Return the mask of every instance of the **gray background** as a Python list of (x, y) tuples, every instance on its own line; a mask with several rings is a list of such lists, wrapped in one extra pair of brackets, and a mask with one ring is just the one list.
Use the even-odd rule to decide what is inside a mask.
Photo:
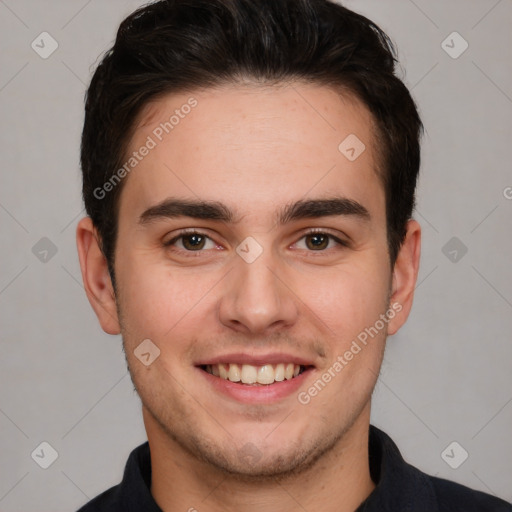
[[(399, 47), (404, 79), (418, 102), (426, 129), (416, 217), (423, 226), (423, 251), (415, 302), (408, 324), (390, 339), (379, 383), (375, 391), (372, 422), (390, 434), (408, 461), (427, 472), (512, 500), (512, 289), (511, 282), (512, 156), (512, 2), (508, 0), (392, 1), (350, 0), (344, 4), (370, 17), (389, 33)], [(75, 226), (82, 213), (78, 157), (83, 115), (83, 95), (98, 56), (112, 44), (119, 22), (142, 2), (119, 0), (28, 1), (0, 0), (0, 104), (2, 115), (0, 210), (1, 240), (0, 312), (2, 317), (0, 375), (0, 511), (70, 511), (120, 480), (128, 453), (145, 438), (139, 403), (127, 374), (120, 338), (102, 333), (82, 287), (75, 245)], [(30, 456), (43, 440), (58, 452), (58, 459), (45, 471)], [(470, 454), (458, 469), (452, 469), (440, 455), (455, 440)], [(48, 59), (42, 59), (30, 46), (46, 30), (60, 45)], [(470, 44), (467, 50), (455, 60), (441, 44), (455, 30)], [(452, 53), (462, 49), (460, 38), (446, 41)], [(461, 459), (461, 447), (448, 452), (452, 462)], [(44, 253), (49, 241), (38, 242), (43, 236), (49, 238), (57, 251)]]

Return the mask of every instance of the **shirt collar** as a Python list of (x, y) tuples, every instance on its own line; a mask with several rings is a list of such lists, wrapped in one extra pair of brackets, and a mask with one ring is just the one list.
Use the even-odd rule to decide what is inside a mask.
[(432, 512), (438, 512), (439, 507), (429, 476), (404, 461), (397, 446), (387, 434), (374, 426), (370, 424), (369, 437), (369, 461), (372, 480), (376, 483), (376, 487), (363, 503), (359, 506), (356, 512), (389, 512), (394, 511), (409, 512), (421, 510)]
[(122, 482), (119, 487), (119, 501), (122, 505), (119, 509), (128, 512), (138, 512), (142, 511), (149, 512), (163, 512), (156, 503), (150, 491), (151, 483), (151, 464), (149, 444), (150, 443), (146, 442), (133, 450), (130, 455), (127, 462)]

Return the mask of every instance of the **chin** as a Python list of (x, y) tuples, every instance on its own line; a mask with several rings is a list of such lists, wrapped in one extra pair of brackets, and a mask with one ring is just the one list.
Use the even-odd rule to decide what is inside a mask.
[(303, 473), (310, 469), (319, 459), (335, 445), (338, 440), (338, 436), (329, 436), (318, 439), (305, 440), (298, 436), (294, 441), (290, 436), (280, 436), (270, 442), (266, 437), (273, 436), (272, 430), (267, 428), (264, 435), (248, 435), (246, 431), (242, 438), (235, 436), (220, 440), (208, 439), (197, 434), (187, 439), (175, 440), (187, 443), (190, 453), (211, 468), (239, 481), (252, 482), (283, 480), (289, 477)]

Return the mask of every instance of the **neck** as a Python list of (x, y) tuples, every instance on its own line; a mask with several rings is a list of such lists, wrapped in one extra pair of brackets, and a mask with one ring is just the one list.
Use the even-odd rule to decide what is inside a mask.
[(369, 472), (368, 433), (370, 414), (369, 402), (362, 413), (331, 451), (323, 455), (312, 467), (296, 475), (264, 483), (243, 481), (231, 475), (227, 475), (216, 468), (195, 458), (161, 430), (147, 411), (143, 410), (150, 448), (152, 473), (151, 492), (155, 500), (164, 512), (175, 510), (209, 512), (228, 512), (242, 510), (249, 512), (263, 512), (279, 510), (285, 512), (291, 512), (301, 508), (310, 511), (335, 512), (352, 512), (365, 500), (375, 487)]

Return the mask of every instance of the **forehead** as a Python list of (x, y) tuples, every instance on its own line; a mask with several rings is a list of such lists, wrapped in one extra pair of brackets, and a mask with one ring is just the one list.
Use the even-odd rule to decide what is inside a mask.
[(348, 196), (358, 196), (359, 200), (383, 192), (378, 176), (373, 117), (366, 107), (350, 93), (341, 95), (331, 88), (301, 83), (290, 83), (277, 86), (234, 85), (165, 95), (145, 105), (137, 119), (126, 157), (145, 146), (152, 147), (130, 173), (122, 196), (128, 195), (131, 205), (145, 206), (173, 195), (219, 200), (241, 207), (251, 205), (255, 213), (286, 201), (296, 200), (309, 194), (325, 195), (335, 190)]

